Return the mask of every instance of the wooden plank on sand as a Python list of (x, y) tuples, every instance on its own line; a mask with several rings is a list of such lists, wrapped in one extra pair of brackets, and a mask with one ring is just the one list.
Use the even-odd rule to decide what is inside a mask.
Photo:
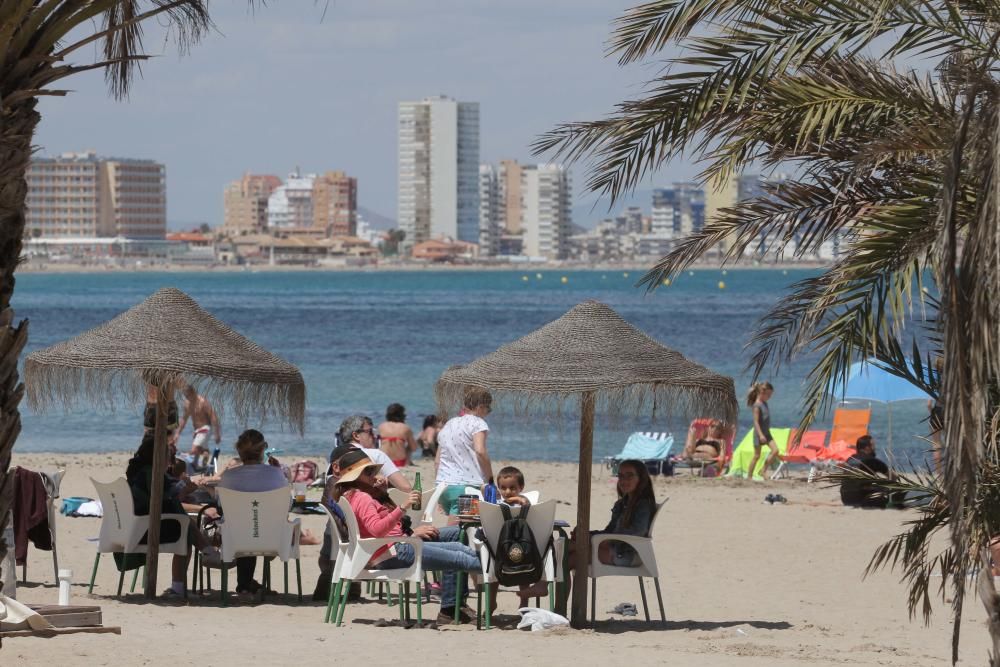
[(38, 605), (31, 608), (44, 618), (52, 625), (57, 628), (78, 627), (93, 627), (102, 625), (102, 614), (100, 606), (78, 606)]
[(51, 637), (66, 634), (88, 633), (99, 634), (121, 634), (121, 628), (118, 626), (110, 626), (106, 627), (83, 627), (57, 628), (49, 630), (18, 630), (14, 631), (0, 632), (0, 638), (21, 637), (33, 636), (40, 637)]

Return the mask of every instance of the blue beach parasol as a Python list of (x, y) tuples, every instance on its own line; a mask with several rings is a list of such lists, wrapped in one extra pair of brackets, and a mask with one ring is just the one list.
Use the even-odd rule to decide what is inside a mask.
[(866, 400), (888, 404), (889, 445), (892, 445), (892, 434), (891, 403), (912, 400), (931, 400), (931, 396), (922, 389), (908, 381), (891, 373), (880, 367), (873, 358), (860, 362), (855, 362), (850, 367), (844, 387), (840, 389), (835, 382), (829, 393), (844, 400)]

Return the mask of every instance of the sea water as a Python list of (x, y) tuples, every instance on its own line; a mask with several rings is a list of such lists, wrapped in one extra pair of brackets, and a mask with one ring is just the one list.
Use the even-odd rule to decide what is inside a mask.
[[(109, 320), (164, 286), (178, 287), (226, 324), (300, 368), (307, 385), (306, 433), (302, 438), (272, 422), (261, 425), (271, 445), (283, 449), (286, 457), (326, 455), (333, 446), (333, 434), (345, 415), (367, 413), (378, 425), (389, 402), (405, 405), (410, 426), (418, 433), (423, 416), (435, 410), (433, 385), (448, 365), (467, 363), (552, 321), (583, 300), (599, 299), (653, 338), (713, 370), (734, 377), (740, 403), (739, 438), (750, 426), (750, 413), (743, 400), (751, 379), (744, 369), (753, 350), (745, 348), (757, 322), (796, 281), (816, 274), (816, 270), (766, 269), (695, 270), (650, 293), (637, 285), (642, 272), (533, 270), (475, 271), (471, 270), (334, 272), (203, 272), (181, 273), (126, 272), (19, 275), (13, 303), (17, 316), (30, 319), (28, 352), (65, 340)], [(141, 436), (141, 416), (134, 400), (111, 412), (98, 406), (36, 414), (23, 405), (23, 430), (16, 447), (18, 451), (90, 452), (134, 450)], [(489, 451), (494, 459), (578, 460), (578, 417), (570, 412), (555, 418), (496, 413), (490, 415)], [(667, 429), (675, 434), (675, 453), (683, 446), (687, 419), (659, 415), (655, 422), (648, 415), (615, 420), (597, 417), (594, 459), (619, 452), (630, 431)], [(777, 389), (770, 403), (773, 426), (796, 426), (800, 416), (804, 380), (812, 365), (807, 358), (763, 374)], [(923, 460), (927, 445), (926, 402), (914, 401), (892, 404), (892, 440), (895, 457)], [(881, 450), (888, 446), (888, 406), (873, 403), (871, 430)], [(223, 451), (228, 453), (240, 430), (261, 424), (236, 424), (231, 411), (222, 422)], [(829, 429), (828, 414), (814, 426)], [(184, 434), (178, 447), (188, 446), (191, 431)]]

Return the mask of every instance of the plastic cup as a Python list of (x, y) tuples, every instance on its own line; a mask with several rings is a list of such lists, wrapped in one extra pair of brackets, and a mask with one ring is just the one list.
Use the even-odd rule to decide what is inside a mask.
[(304, 482), (294, 482), (293, 485), (293, 490), (294, 500), (297, 502), (304, 502), (306, 496), (307, 484)]

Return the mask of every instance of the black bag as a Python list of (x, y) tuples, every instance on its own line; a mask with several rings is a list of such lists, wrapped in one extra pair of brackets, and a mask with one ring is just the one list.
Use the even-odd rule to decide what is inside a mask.
[(513, 518), (509, 506), (501, 504), (500, 508), (503, 514), (504, 522), (499, 534), (496, 552), (492, 554), (495, 564), (494, 568), (497, 580), (502, 585), (509, 586), (535, 583), (543, 578), (543, 559), (537, 548), (535, 539), (531, 529), (526, 520), (530, 507), (522, 507), (519, 515)]

